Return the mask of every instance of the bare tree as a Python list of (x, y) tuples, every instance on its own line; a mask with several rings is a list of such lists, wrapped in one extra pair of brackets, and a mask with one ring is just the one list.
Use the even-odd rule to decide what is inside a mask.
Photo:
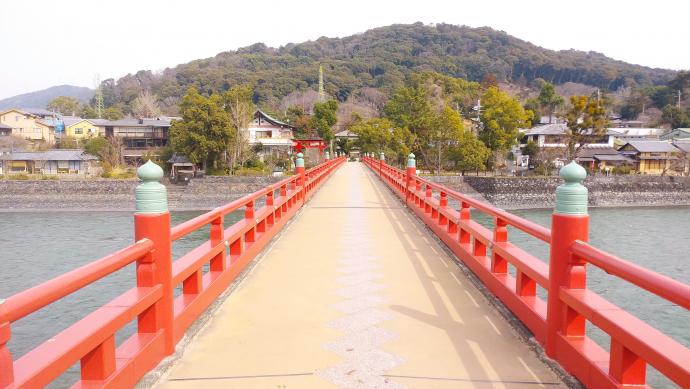
[(4, 136), (0, 137), (0, 152), (10, 152), (24, 150), (29, 146), (29, 142), (25, 139), (19, 136), (15, 135), (10, 135), (8, 136)]
[(147, 89), (139, 94), (137, 98), (133, 101), (132, 106), (132, 111), (135, 116), (139, 118), (151, 118), (156, 117), (161, 115), (161, 110), (158, 104), (156, 95), (151, 94)]
[(318, 101), (319, 97), (318, 92), (311, 90), (307, 90), (305, 91), (295, 91), (286, 96), (282, 99), (279, 107), (282, 112), (284, 112), (289, 108), (294, 106), (298, 106), (303, 108), (304, 112), (308, 114), (312, 114), (314, 105)]
[(250, 86), (235, 86), (223, 94), (223, 98), (226, 112), (228, 112), (232, 124), (236, 132), (234, 147), (233, 151), (231, 142), (228, 146), (231, 153), (231, 169), (237, 161), (244, 165), (245, 160), (244, 156), (248, 148), (247, 129), (254, 117), (255, 109), (252, 99), (253, 91)]

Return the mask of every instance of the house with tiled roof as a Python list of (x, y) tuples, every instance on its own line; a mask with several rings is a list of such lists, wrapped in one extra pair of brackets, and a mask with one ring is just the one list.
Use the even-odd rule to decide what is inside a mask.
[(0, 112), (0, 124), (11, 127), (11, 134), (21, 137), (28, 140), (33, 144), (37, 144), (41, 143), (51, 145), (55, 144), (54, 125), (49, 119), (34, 114), (17, 109), (9, 109)]
[(97, 158), (79, 149), (74, 150), (68, 149), (57, 149), (37, 152), (27, 152), (23, 151), (6, 153), (0, 155), (0, 174), (45, 174), (56, 175), (61, 174), (92, 175), (100, 173), (100, 169), (96, 164)]
[(690, 128), (677, 128), (675, 129), (670, 131), (660, 136), (660, 139), (668, 141), (684, 139), (690, 140)]
[(664, 174), (671, 171), (673, 166), (673, 162), (679, 158), (680, 151), (670, 143), (665, 141), (656, 141), (650, 140), (648, 141), (629, 141), (618, 149), (621, 154), (635, 161), (635, 167), (638, 172), (644, 174)]
[(634, 159), (620, 153), (614, 148), (606, 146), (593, 146), (587, 145), (577, 151), (575, 161), (581, 165), (591, 170), (605, 170), (609, 168), (624, 166), (633, 166), (635, 162)]
[[(523, 146), (529, 141), (533, 141), (541, 148), (563, 148), (567, 147), (568, 140), (567, 133), (567, 125), (564, 123), (555, 123), (553, 124), (542, 125), (526, 130), (523, 134), (521, 142)], [(609, 129), (602, 135), (592, 135), (588, 137), (587, 144), (600, 145), (602, 146), (613, 147), (615, 137), (618, 133)]]
[(266, 155), (267, 154), (286, 154), (292, 147), (295, 127), (272, 117), (261, 110), (257, 110), (254, 115), (254, 119), (249, 123), (248, 128), (244, 131), (244, 135), (248, 141), (249, 145), (255, 147), (260, 145), (261, 149), (260, 154)]

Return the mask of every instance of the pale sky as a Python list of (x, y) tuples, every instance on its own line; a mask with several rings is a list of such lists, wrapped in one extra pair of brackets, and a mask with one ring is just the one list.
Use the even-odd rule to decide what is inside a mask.
[(87, 0), (4, 0), (0, 12), (0, 98), (63, 84), (93, 87), (97, 73), (102, 79), (115, 78), (144, 69), (157, 70), (259, 42), (275, 47), (322, 37), (342, 37), (377, 27), (398, 23), (445, 23), (475, 27), (489, 26), (548, 49), (575, 49), (601, 52), (610, 57), (632, 63), (679, 70), (690, 68), (689, 32), (687, 27), (690, 3), (683, 1), (656, 0), (652, 2), (592, 0), (540, 1), (455, 0), (379, 1), (372, 0), (320, 1), (288, 0), (284, 1), (126, 0), (109, 1)]

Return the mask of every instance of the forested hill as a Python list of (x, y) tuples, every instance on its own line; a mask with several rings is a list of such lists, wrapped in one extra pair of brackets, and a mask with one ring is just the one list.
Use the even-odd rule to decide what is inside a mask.
[(89, 88), (69, 85), (60, 85), (41, 90), (14, 96), (0, 100), (0, 110), (11, 108), (45, 108), (50, 101), (56, 97), (61, 96), (67, 96), (72, 97), (81, 102), (87, 102), (94, 96), (94, 90)]
[(360, 34), (342, 38), (320, 38), (315, 41), (287, 45), (279, 48), (270, 48), (260, 43), (235, 51), (223, 52), (212, 58), (197, 60), (155, 74), (150, 71), (141, 71), (117, 80), (105, 80), (103, 86), (106, 106), (121, 104), (125, 112), (141, 90), (148, 89), (158, 97), (164, 110), (172, 109), (189, 86), (195, 86), (204, 93), (226, 89), (235, 84), (252, 84), (255, 91), (255, 101), (261, 105), (277, 107), (282, 98), (296, 90), (313, 89), (317, 83), (319, 62), (325, 66), (326, 92), (342, 101), (359, 88), (366, 87), (380, 88), (386, 92), (402, 84), (406, 76), (417, 71), (431, 71), (478, 81), (490, 72), (500, 80), (516, 83), (525, 82), (540, 78), (556, 84), (574, 82), (615, 90), (623, 86), (667, 83), (674, 75), (674, 71), (634, 65), (612, 59), (594, 52), (548, 50), (488, 27), (476, 28), (443, 24), (431, 25), (417, 23), (409, 25), (395, 25), (373, 29)]

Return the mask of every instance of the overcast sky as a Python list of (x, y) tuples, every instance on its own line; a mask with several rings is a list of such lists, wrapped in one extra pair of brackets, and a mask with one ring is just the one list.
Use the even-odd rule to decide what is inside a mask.
[(373, 0), (319, 1), (290, 0), (286, 1), (124, 0), (113, 1), (71, 0), (55, 1), (4, 0), (0, 12), (0, 98), (63, 84), (93, 87), (97, 73), (102, 78), (118, 77), (143, 69), (156, 70), (259, 42), (276, 47), (291, 42), (314, 40), (321, 36), (340, 37), (395, 23), (446, 23), (473, 26), (489, 26), (549, 49), (573, 49), (598, 51), (616, 59), (649, 66), (676, 69), (690, 69), (689, 33), (687, 28), (690, 2), (657, 0), (638, 6), (636, 1), (601, 0), (535, 1), (454, 0), (378, 1)]

